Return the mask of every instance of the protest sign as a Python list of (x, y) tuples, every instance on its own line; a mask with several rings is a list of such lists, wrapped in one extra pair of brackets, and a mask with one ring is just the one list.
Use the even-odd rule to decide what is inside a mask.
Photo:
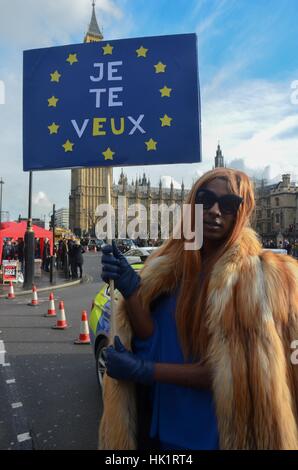
[(165, 164), (199, 162), (201, 158), (200, 145), (200, 111), (197, 54), (197, 39), (195, 34), (185, 34), (167, 36), (127, 39), (31, 50), (24, 52), (23, 119), (23, 146), (24, 154), (23, 167), (25, 171), (67, 168)]
[(13, 282), (17, 282), (18, 266), (18, 261), (12, 260), (3, 260), (2, 264), (3, 280), (3, 284), (11, 281)]

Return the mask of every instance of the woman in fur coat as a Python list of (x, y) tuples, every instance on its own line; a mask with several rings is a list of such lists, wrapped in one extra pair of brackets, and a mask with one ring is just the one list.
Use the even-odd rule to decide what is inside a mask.
[(100, 426), (99, 447), (103, 449), (123, 449), (130, 450), (146, 447), (142, 438), (148, 417), (151, 448), (196, 450), (201, 449), (298, 449), (298, 367), (293, 359), (293, 348), (298, 338), (298, 265), (292, 257), (263, 250), (257, 235), (250, 226), (250, 218), (254, 209), (254, 194), (249, 178), (242, 172), (230, 169), (218, 168), (204, 174), (195, 184), (189, 194), (187, 203), (191, 205), (193, 230), (195, 204), (203, 204), (203, 246), (195, 251), (185, 250), (185, 239), (170, 238), (161, 248), (148, 259), (140, 276), (134, 272), (114, 245), (105, 247), (102, 259), (104, 280), (114, 279), (116, 287), (123, 296), (115, 314), (113, 337), (107, 352), (107, 373), (104, 380), (103, 397), (104, 408)]

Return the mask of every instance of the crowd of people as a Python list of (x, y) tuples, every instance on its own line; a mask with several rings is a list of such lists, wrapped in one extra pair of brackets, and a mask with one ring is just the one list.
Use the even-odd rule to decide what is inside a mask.
[(291, 242), (286, 238), (284, 240), (280, 240), (278, 243), (271, 239), (271, 240), (266, 241), (263, 243), (263, 247), (267, 249), (283, 249), (287, 251), (287, 254), (292, 256), (298, 258), (298, 239), (295, 239), (295, 240)]
[[(56, 268), (65, 271), (69, 269), (69, 275), (73, 278), (82, 278), (83, 272), (83, 255), (88, 249), (88, 239), (83, 239), (79, 240), (74, 237), (68, 239), (64, 238), (58, 241), (54, 247), (54, 253), (56, 261)], [(23, 271), (24, 263), (24, 240), (20, 237), (17, 241), (13, 239), (4, 241), (2, 260), (18, 260), (20, 264), (20, 270)], [(298, 259), (298, 239), (290, 241), (286, 238), (278, 242), (271, 239), (263, 242), (263, 247), (267, 249), (285, 249), (288, 254)], [(42, 259), (42, 269), (48, 273), (50, 269), (51, 252), (49, 239), (45, 239), (42, 254), (40, 241), (37, 237), (35, 240), (35, 259)], [(133, 241), (134, 245), (140, 247), (153, 246), (161, 246), (162, 240), (145, 240), (138, 238)], [(130, 246), (119, 240), (118, 247), (122, 253), (130, 249)]]
[(58, 242), (54, 249), (54, 253), (56, 256), (56, 264), (57, 268), (62, 270), (73, 279), (82, 278), (83, 274), (83, 265), (84, 261), (83, 257), (83, 253), (85, 253), (85, 249), (79, 240), (74, 238), (68, 239), (64, 238)]
[[(54, 257), (56, 268), (65, 272), (66, 276), (75, 279), (83, 277), (83, 253), (86, 251), (79, 241), (74, 237), (70, 239), (60, 239), (54, 246)], [(17, 240), (11, 239), (5, 240), (3, 247), (3, 260), (18, 260), (20, 265), (20, 269), (23, 273), (24, 263), (24, 240), (20, 238)], [(41, 259), (41, 267), (43, 271), (48, 272), (50, 271), (51, 254), (50, 241), (47, 239), (44, 240), (43, 249), (41, 250), (40, 239), (35, 239), (34, 255), (35, 259)]]

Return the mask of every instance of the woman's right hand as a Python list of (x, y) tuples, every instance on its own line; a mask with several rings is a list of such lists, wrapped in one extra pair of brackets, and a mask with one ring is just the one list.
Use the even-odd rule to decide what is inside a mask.
[(113, 240), (111, 245), (107, 245), (102, 248), (103, 255), (102, 256), (102, 273), (101, 278), (107, 283), (110, 279), (114, 280), (115, 286), (123, 296), (127, 300), (138, 288), (140, 284), (140, 277), (129, 264), (123, 254), (118, 249), (114, 240)]

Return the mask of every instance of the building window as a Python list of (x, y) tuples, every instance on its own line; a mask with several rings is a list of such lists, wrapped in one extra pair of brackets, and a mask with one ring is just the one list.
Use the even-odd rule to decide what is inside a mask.
[(269, 222), (267, 225), (267, 233), (270, 233), (271, 231), (271, 225)]
[(279, 206), (279, 198), (277, 197), (275, 198), (276, 206)]
[(267, 209), (267, 218), (270, 218), (271, 213), (270, 209)]
[(280, 216), (281, 215), (277, 214), (275, 216), (275, 221), (278, 225), (280, 222)]

